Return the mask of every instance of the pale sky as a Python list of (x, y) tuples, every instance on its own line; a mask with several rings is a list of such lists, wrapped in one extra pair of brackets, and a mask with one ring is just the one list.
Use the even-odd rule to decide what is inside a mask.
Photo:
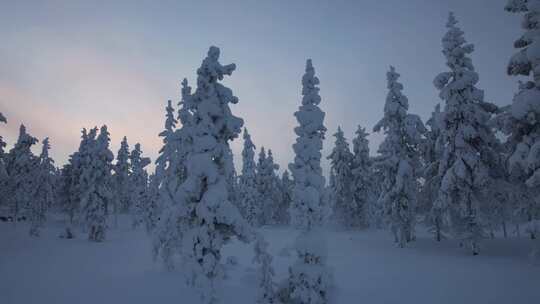
[[(358, 123), (370, 130), (381, 117), (387, 92), (385, 75), (389, 65), (394, 65), (401, 75), (412, 113), (419, 114), (425, 121), (440, 100), (432, 82), (435, 76), (446, 69), (441, 51), (441, 41), (448, 12), (454, 10), (467, 39), (477, 47), (471, 59), (480, 75), (479, 87), (485, 90), (486, 99), (500, 105), (509, 104), (517, 86), (516, 79), (505, 75), (506, 64), (514, 51), (512, 42), (521, 35), (520, 16), (504, 12), (505, 0), (450, 0), (274, 1), (0, 1), (0, 110), (8, 119), (8, 125), (0, 125), (0, 132), (11, 146), (16, 139), (20, 123), (24, 123), (31, 134), (41, 139), (49, 135), (52, 146), (51, 154), (61, 166), (78, 147), (81, 128), (107, 124), (112, 138), (112, 150), (116, 155), (121, 137), (126, 135), (131, 146), (140, 141), (145, 154), (154, 160), (162, 143), (157, 135), (163, 128), (166, 99), (179, 100), (181, 80), (185, 77), (194, 85), (197, 70), (210, 45), (221, 47), (221, 64), (237, 63), (237, 70), (225, 82), (241, 100), (231, 108), (234, 114), (243, 118), (257, 148), (271, 148), (282, 169), (293, 159), (292, 144), (295, 138), (293, 131), (296, 122), (293, 115), (301, 101), (301, 80), (306, 58), (312, 58), (321, 86), (322, 108), (326, 113), (327, 138), (323, 153), (327, 157), (333, 145), (333, 133), (340, 124), (350, 143)], [(232, 144), (237, 166), (242, 142), (240, 138)], [(375, 153), (382, 136), (371, 135), (370, 149)]]

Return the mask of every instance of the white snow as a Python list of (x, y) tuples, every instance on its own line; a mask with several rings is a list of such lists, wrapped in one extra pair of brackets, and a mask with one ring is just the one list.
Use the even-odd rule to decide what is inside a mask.
[[(390, 236), (386, 231), (366, 230), (345, 232), (325, 232), (328, 248), (327, 264), (333, 271), (336, 288), (331, 303), (341, 304), (360, 303), (380, 304), (435, 303), (439, 304), (472, 303), (539, 303), (540, 267), (531, 265), (528, 255), (534, 243), (526, 238), (484, 240), (482, 255), (472, 256), (464, 249), (459, 249), (455, 241), (434, 242), (431, 235), (418, 233), (416, 242), (404, 249), (394, 247)], [(106, 241), (100, 243), (88, 242), (86, 234), (78, 232), (76, 239), (69, 240), (57, 238), (64, 226), (62, 222), (50, 220), (38, 239), (28, 236), (28, 223), (0, 223), (0, 302), (4, 304), (38, 304), (153, 303), (182, 303), (191, 304), (198, 303), (199, 296), (196, 291), (185, 286), (181, 268), (171, 272), (164, 269), (161, 263), (152, 261), (151, 242), (143, 229), (132, 230), (130, 216), (120, 216), (119, 229), (110, 229)], [(257, 296), (257, 265), (253, 263), (254, 253), (251, 245), (235, 241), (224, 248), (223, 257), (237, 256), (239, 265), (227, 265), (229, 277), (225, 280), (221, 303), (254, 304)], [(269, 228), (260, 230), (268, 242), (277, 281), (286, 278), (288, 266), (293, 263), (294, 255), (284, 256), (278, 254), (292, 245), (298, 232), (283, 228)]]

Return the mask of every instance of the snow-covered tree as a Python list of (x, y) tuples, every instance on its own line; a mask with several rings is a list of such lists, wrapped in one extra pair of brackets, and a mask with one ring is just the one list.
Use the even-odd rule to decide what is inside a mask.
[(200, 291), (202, 299), (205, 303), (213, 303), (217, 301), (218, 284), (224, 277), (225, 269), (221, 262), (221, 247), (234, 236), (244, 241), (251, 240), (253, 234), (249, 225), (243, 218), (237, 208), (228, 199), (228, 179), (234, 170), (230, 151), (229, 142), (239, 135), (244, 120), (232, 115), (229, 105), (238, 103), (238, 98), (232, 94), (232, 90), (219, 83), (225, 75), (231, 75), (236, 66), (232, 64), (223, 66), (218, 61), (220, 53), (219, 48), (212, 46), (198, 71), (197, 90), (184, 102), (192, 115), (192, 124), (189, 130), (189, 135), (192, 141), (192, 148), (186, 157), (187, 177), (175, 194), (175, 203), (165, 207), (158, 229), (169, 233), (159, 233), (158, 238), (167, 234), (171, 236), (162, 238), (171, 243), (157, 242), (158, 246), (156, 250), (158, 254), (162, 251), (169, 251), (170, 254), (179, 253), (183, 261), (188, 283)]
[[(182, 99), (179, 103), (178, 115), (178, 120), (174, 117), (174, 109), (169, 99), (166, 109), (165, 129), (160, 134), (163, 139), (164, 144), (156, 161), (156, 179), (158, 180), (159, 188), (160, 204), (165, 205), (174, 204), (175, 199), (175, 194), (187, 177), (186, 166), (186, 158), (192, 146), (192, 141), (191, 137), (193, 121), (193, 115), (190, 110), (188, 105), (192, 96), (191, 92), (191, 88), (188, 84), (187, 79), (183, 79), (182, 84), (181, 93)], [(179, 121), (182, 125), (177, 127)]]
[(80, 200), (83, 224), (89, 233), (89, 240), (99, 242), (105, 239), (107, 227), (107, 208), (112, 202), (114, 198), (112, 191), (112, 178), (111, 174), (112, 166), (113, 154), (109, 149), (109, 144), (110, 140), (108, 131), (106, 126), (102, 126), (99, 135), (94, 139), (96, 133), (95, 128), (88, 137), (89, 143), (89, 158), (83, 162), (80, 182), (81, 196)]
[(289, 211), (292, 199), (292, 193), (294, 185), (293, 181), (290, 178), (289, 171), (285, 170), (281, 177), (280, 183), (281, 195), (280, 204), (274, 214), (277, 223), (279, 224), (286, 225), (290, 223)]
[(174, 199), (174, 194), (179, 185), (178, 179), (181, 177), (177, 175), (177, 168), (179, 153), (178, 154), (179, 145), (178, 134), (175, 129), (178, 122), (175, 116), (174, 109), (172, 105), (172, 101), (168, 99), (166, 111), (165, 129), (158, 135), (163, 138), (163, 147), (159, 150), (159, 155), (156, 160), (156, 177), (159, 181), (160, 187), (160, 199), (165, 204), (170, 204)]
[(375, 166), (379, 167), (384, 177), (383, 190), (379, 199), (379, 203), (383, 207), (385, 220), (394, 234), (395, 240), (400, 247), (404, 247), (406, 243), (414, 238), (418, 185), (418, 170), (420, 166), (419, 157), (419, 148), (425, 128), (418, 115), (408, 114), (408, 98), (402, 93), (403, 85), (397, 81), (400, 76), (392, 66), (387, 73), (387, 84), (388, 92), (384, 109), (384, 116), (374, 127), (375, 133), (383, 129), (386, 136), (378, 151), (380, 155), (377, 159)]
[(384, 183), (385, 177), (383, 168), (377, 165), (378, 155), (370, 156), (370, 161), (371, 165), (370, 168), (370, 178), (372, 182), (372, 187), (373, 195), (374, 199), (370, 201), (368, 209), (368, 218), (369, 224), (373, 227), (381, 229), (385, 227), (384, 207), (379, 199), (381, 197), (384, 190)]
[(443, 125), (441, 134), (444, 145), (438, 168), (441, 184), (438, 195), (433, 207), (438, 209), (447, 214), (451, 232), (463, 242), (466, 242), (474, 255), (478, 254), (480, 240), (484, 237), (484, 229), (481, 219), (481, 205), (486, 203), (486, 191), (490, 183), (490, 167), (495, 161), (493, 150), (496, 139), (488, 123), (492, 113), (497, 109), (494, 105), (484, 102), (484, 92), (476, 87), (479, 77), (475, 71), (471, 59), (467, 56), (475, 50), (472, 44), (467, 44), (462, 30), (457, 27), (457, 20), (451, 12), (447, 24), (448, 31), (442, 39), (443, 53), (446, 58), (450, 71), (442, 73), (435, 77), (434, 82), (435, 87), (440, 90), (440, 97), (445, 103)]
[(157, 208), (159, 221), (155, 225), (153, 233), (154, 237), (153, 248), (154, 258), (160, 257), (168, 269), (174, 268), (174, 257), (180, 250), (181, 236), (179, 232), (180, 227), (176, 224), (176, 218), (162, 213), (172, 209), (176, 203), (175, 197), (180, 185), (185, 181), (186, 165), (186, 160), (188, 153), (192, 151), (193, 142), (192, 137), (194, 121), (191, 104), (191, 89), (186, 79), (183, 79), (181, 92), (182, 100), (179, 104), (178, 117), (182, 124), (180, 129), (176, 130), (177, 121), (173, 114), (174, 110), (169, 100), (166, 111), (165, 129), (160, 134), (163, 139), (163, 145), (156, 160), (155, 181), (149, 186), (157, 185), (158, 189), (157, 194), (157, 200), (154, 206)]
[[(540, 202), (538, 198), (540, 193), (540, 61), (540, 13), (540, 0), (514, 0), (508, 2), (505, 8), (508, 12), (524, 14), (521, 26), (526, 32), (514, 42), (514, 47), (520, 49), (511, 57), (507, 70), (508, 75), (521, 75), (530, 77), (529, 81), (520, 83), (518, 92), (514, 97), (512, 102), (498, 118), (500, 128), (508, 137), (505, 144), (509, 155), (507, 163), (510, 179), (521, 195), (516, 212), (520, 220), (527, 222), (527, 226), (535, 227), (534, 222), (540, 220)], [(540, 231), (529, 229), (529, 235), (533, 240)]]
[(312, 65), (312, 61), (309, 59), (306, 64), (306, 72), (303, 77), (302, 82), (303, 87), (302, 92), (302, 104), (297, 112), (295, 112), (295, 116), (299, 124), (294, 130), (297, 135), (296, 143), (292, 145), (295, 153), (294, 162), (289, 165), (289, 169), (293, 176), (294, 181), (293, 198), (290, 211), (291, 213), (291, 220), (296, 227), (308, 230), (314, 225), (320, 224), (324, 216), (324, 207), (321, 202), (321, 197), (325, 182), (320, 164), (322, 145), (326, 128), (323, 124), (325, 113), (317, 106), (321, 101), (318, 88), (319, 80), (315, 75), (315, 71)]
[(331, 169), (334, 179), (332, 186), (334, 215), (338, 222), (347, 227), (351, 227), (355, 226), (359, 220), (360, 213), (356, 205), (356, 202), (353, 197), (352, 168), (353, 155), (350, 150), (349, 145), (340, 126), (334, 136), (336, 138), (334, 147), (328, 158), (331, 162)]
[(256, 148), (251, 139), (251, 137), (246, 128), (244, 128), (243, 137), (244, 140), (242, 154), (242, 173), (239, 178), (239, 191), (240, 193), (239, 208), (243, 215), (250, 224), (256, 226), (260, 225), (261, 204), (256, 182), (256, 165), (254, 159), (255, 150)]
[(153, 232), (158, 223), (161, 212), (162, 205), (159, 202), (159, 180), (157, 179), (155, 174), (151, 174), (148, 179), (148, 188), (144, 195), (143, 199), (145, 203), (144, 207), (142, 211), (142, 220), (147, 232), (149, 233)]
[(113, 167), (113, 177), (115, 200), (113, 207), (113, 211), (115, 216), (115, 225), (117, 222), (117, 216), (119, 212), (128, 212), (131, 206), (130, 193), (130, 182), (129, 178), (131, 167), (129, 160), (130, 153), (127, 138), (124, 136), (117, 154), (116, 161)]
[[(6, 164), (6, 156), (4, 150), (7, 144), (3, 141), (3, 137), (0, 135), (0, 206), (2, 206), (7, 203), (7, 184), (8, 178)], [(7, 120), (5, 116), (0, 112), (0, 123), (7, 123)]]
[(34, 178), (36, 179), (34, 196), (30, 205), (29, 216), (31, 225), (30, 232), (30, 236), (39, 236), (40, 231), (44, 224), (46, 219), (46, 212), (49, 207), (53, 205), (55, 197), (54, 196), (54, 177), (56, 169), (54, 165), (54, 161), (49, 156), (48, 152), (50, 148), (49, 138), (45, 138), (42, 142), (42, 151), (38, 160), (38, 165), (34, 172)]
[(264, 147), (262, 147), (259, 156), (256, 174), (256, 180), (259, 197), (260, 218), (259, 222), (262, 224), (270, 224), (274, 222), (274, 213), (279, 204), (280, 197), (281, 195), (279, 187), (279, 180), (275, 172), (279, 167), (273, 160), (273, 156), (271, 150), (268, 150), (268, 156), (266, 155)]
[(288, 166), (293, 176), (294, 182), (292, 201), (290, 210), (291, 214), (291, 222), (302, 231), (297, 240), (295, 246), (297, 253), (297, 260), (289, 269), (289, 295), (291, 303), (309, 303), (316, 304), (328, 302), (328, 291), (330, 287), (330, 273), (326, 266), (326, 249), (324, 240), (322, 235), (316, 231), (327, 215), (322, 197), (325, 183), (320, 163), (322, 146), (326, 129), (323, 123), (325, 114), (319, 107), (321, 100), (319, 93), (319, 80), (315, 75), (315, 71), (311, 59), (307, 59), (305, 73), (302, 79), (302, 103), (295, 115), (299, 125), (295, 130), (297, 138), (293, 146), (295, 154), (294, 162)]
[(88, 133), (86, 129), (82, 129), (81, 141), (78, 150), (69, 157), (67, 164), (63, 166), (60, 176), (58, 190), (59, 208), (69, 219), (69, 225), (71, 225), (79, 219), (81, 204), (81, 200), (85, 189), (83, 188), (82, 177), (83, 169), (90, 166), (90, 160), (91, 148), (96, 136), (97, 129), (93, 128)]
[(175, 129), (178, 122), (175, 116), (174, 111), (171, 100), (167, 100), (167, 105), (165, 109), (166, 110), (165, 129), (158, 135), (163, 138), (163, 147), (159, 150), (159, 155), (155, 162), (156, 164), (156, 175), (160, 178), (165, 179), (166, 171), (171, 165), (174, 161), (173, 159), (176, 155), (177, 150), (175, 134)]
[(133, 207), (134, 205), (134, 226), (137, 226), (145, 221), (145, 215), (150, 212), (146, 209), (151, 207), (146, 199), (146, 193), (148, 189), (148, 174), (145, 168), (151, 162), (149, 158), (145, 157), (142, 157), (142, 152), (140, 143), (137, 143), (134, 148), (129, 157), (131, 166), (131, 173), (129, 176), (130, 200)]
[(441, 132), (444, 125), (444, 114), (440, 109), (440, 104), (437, 104), (431, 116), (426, 123), (427, 127), (427, 131), (425, 135), (426, 139), (422, 147), (423, 149), (422, 154), (425, 165), (423, 169), (422, 176), (424, 179), (424, 184), (421, 190), (419, 198), (419, 212), (425, 215), (424, 221), (434, 235), (437, 241), (441, 241), (444, 233), (447, 227), (444, 223), (445, 209), (439, 205), (435, 205), (440, 188), (441, 178), (438, 171), (439, 163), (441, 159), (444, 146), (443, 136), (441, 136)]
[(258, 272), (258, 290), (256, 304), (278, 304), (277, 293), (277, 288), (276, 284), (273, 280), (275, 273), (271, 263), (273, 259), (268, 250), (268, 243), (261, 235), (257, 235), (254, 247), (255, 256), (254, 257), (254, 262), (260, 265)]
[(356, 136), (353, 140), (353, 157), (351, 167), (351, 178), (353, 198), (353, 209), (350, 211), (354, 213), (352, 217), (354, 220), (352, 225), (363, 227), (368, 226), (378, 215), (379, 211), (375, 204), (376, 197), (374, 189), (374, 181), (372, 180), (371, 163), (369, 144), (367, 137), (369, 135), (363, 127), (359, 126), (356, 132)]
[(31, 152), (31, 147), (39, 141), (27, 133), (24, 125), (20, 125), (19, 136), (17, 141), (14, 146), (5, 157), (7, 175), (9, 176), (6, 189), (9, 207), (13, 215), (14, 220), (17, 221), (20, 217), (30, 206), (36, 190), (36, 182), (35, 175), (38, 162), (38, 158)]

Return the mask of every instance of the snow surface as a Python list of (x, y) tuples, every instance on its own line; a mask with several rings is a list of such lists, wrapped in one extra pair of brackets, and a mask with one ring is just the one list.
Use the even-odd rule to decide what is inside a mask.
[[(528, 255), (534, 243), (524, 238), (486, 240), (480, 256), (471, 256), (467, 250), (459, 249), (454, 241), (435, 242), (428, 234), (418, 233), (418, 240), (405, 249), (393, 247), (391, 237), (386, 231), (367, 230), (363, 231), (338, 231), (326, 232), (329, 253), (327, 265), (332, 268), (336, 287), (331, 303), (386, 303), (436, 303), (440, 304), (471, 303), (540, 303), (540, 265), (531, 265)], [(152, 262), (151, 243), (143, 228), (132, 231), (130, 218), (120, 216), (119, 229), (111, 229), (103, 243), (88, 242), (86, 233), (78, 233), (75, 240), (58, 239), (64, 225), (59, 221), (49, 221), (40, 238), (30, 238), (27, 223), (0, 223), (0, 304), (124, 303), (136, 304), (141, 303), (199, 303), (197, 292), (186, 287), (181, 269), (171, 272), (164, 270), (162, 264)], [(226, 281), (221, 303), (254, 304), (257, 293), (257, 265), (253, 263), (253, 246), (236, 241), (225, 247), (224, 257), (237, 256), (238, 265), (228, 265), (229, 277)], [(273, 257), (273, 266), (276, 272), (275, 279), (279, 281), (287, 277), (287, 269), (294, 261), (295, 254), (291, 248), (298, 232), (287, 228), (272, 227), (260, 229), (270, 246), (269, 250)]]

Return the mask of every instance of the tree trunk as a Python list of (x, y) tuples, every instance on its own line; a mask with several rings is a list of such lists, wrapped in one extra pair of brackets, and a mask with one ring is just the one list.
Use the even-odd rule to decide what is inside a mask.
[(507, 238), (508, 237), (507, 232), (506, 222), (504, 220), (502, 223), (503, 234), (504, 238)]

